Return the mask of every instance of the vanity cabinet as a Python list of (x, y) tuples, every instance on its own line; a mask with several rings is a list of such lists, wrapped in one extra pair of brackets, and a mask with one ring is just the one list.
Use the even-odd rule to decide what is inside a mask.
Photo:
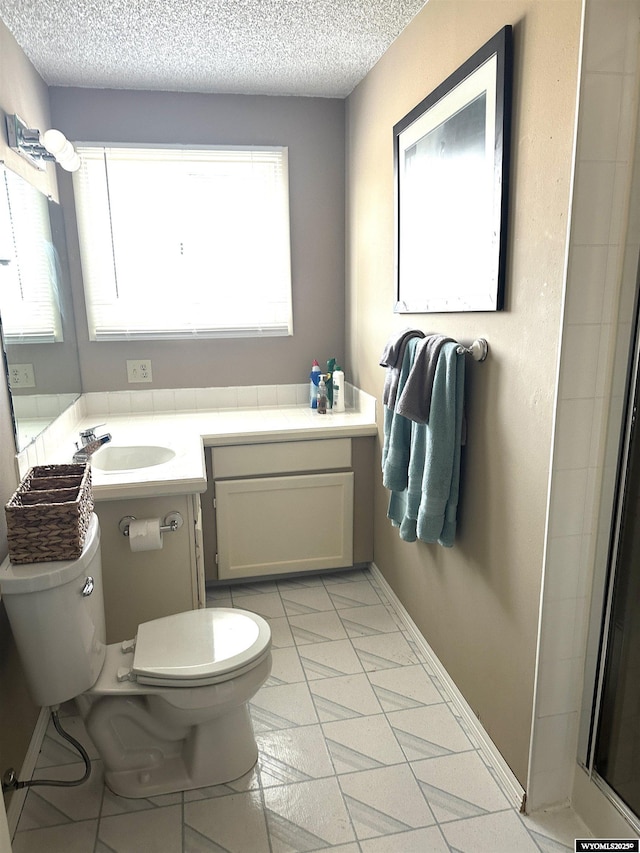
[(372, 560), (372, 468), (373, 438), (338, 438), (225, 446), (207, 449), (206, 456), (209, 489), (203, 497), (203, 525), (206, 579), (221, 581), (344, 568)]
[[(95, 513), (100, 521), (102, 566), (106, 619), (107, 642), (112, 643), (134, 638), (139, 623), (203, 606), (205, 599), (199, 495), (186, 495), (109, 500), (105, 501), (95, 495)], [(162, 548), (158, 550), (131, 552), (128, 537), (120, 533), (119, 522), (124, 516), (133, 516), (139, 519), (158, 517), (163, 520), (170, 511), (178, 511), (185, 522), (179, 530), (163, 534)]]

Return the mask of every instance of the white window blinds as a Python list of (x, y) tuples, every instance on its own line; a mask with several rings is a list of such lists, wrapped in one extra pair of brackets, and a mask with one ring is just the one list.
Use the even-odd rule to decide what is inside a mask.
[(57, 342), (63, 340), (59, 302), (59, 266), (56, 251), (52, 242), (47, 198), (25, 180), (5, 169), (0, 172), (0, 311), (5, 342), (9, 344)]
[(103, 340), (292, 335), (287, 148), (210, 148), (205, 149), (78, 147), (83, 166), (73, 176), (90, 339)]

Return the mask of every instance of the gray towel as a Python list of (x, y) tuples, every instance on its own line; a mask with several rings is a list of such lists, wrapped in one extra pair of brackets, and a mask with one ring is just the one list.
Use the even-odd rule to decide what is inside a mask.
[[(384, 436), (382, 454), (383, 483), (386, 488), (396, 492), (406, 489), (410, 454), (411, 438), (413, 425), (411, 421), (401, 416), (392, 407), (384, 406)], [(410, 338), (405, 346), (403, 360), (398, 381), (398, 389), (400, 393), (409, 374), (419, 340), (418, 338)]]
[(440, 335), (429, 335), (418, 343), (412, 367), (400, 395), (397, 400), (396, 411), (405, 417), (420, 424), (428, 423), (431, 405), (433, 383), (440, 351), (445, 343), (452, 342), (451, 338)]
[(398, 335), (392, 336), (387, 343), (380, 360), (380, 365), (387, 368), (383, 393), (383, 404), (391, 409), (395, 408), (399, 378), (406, 346), (409, 340), (413, 338), (425, 338), (424, 332), (416, 329), (406, 329)]

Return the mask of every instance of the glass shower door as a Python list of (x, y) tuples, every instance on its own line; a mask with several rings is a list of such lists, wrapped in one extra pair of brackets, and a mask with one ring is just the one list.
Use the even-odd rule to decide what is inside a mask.
[(640, 438), (637, 420), (638, 394), (638, 352), (630, 381), (626, 429), (618, 479), (618, 508), (611, 552), (609, 600), (603, 637), (599, 699), (594, 719), (592, 768), (636, 818), (640, 821)]

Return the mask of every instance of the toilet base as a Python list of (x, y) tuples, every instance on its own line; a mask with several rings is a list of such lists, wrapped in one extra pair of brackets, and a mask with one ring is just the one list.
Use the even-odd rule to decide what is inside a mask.
[(239, 778), (251, 770), (258, 758), (258, 751), (247, 705), (242, 706), (208, 723), (193, 727), (183, 742), (176, 743), (170, 751), (176, 753), (162, 755), (147, 766), (133, 769), (110, 769), (105, 765), (105, 784), (117, 795), (128, 798), (143, 798), (180, 791), (223, 784)]
[(126, 666), (131, 653), (123, 654), (118, 645), (107, 647), (105, 666), (94, 688), (76, 699), (89, 734), (103, 763), (105, 782), (114, 793), (127, 798), (142, 798), (223, 784), (239, 778), (251, 770), (257, 760), (258, 752), (247, 704), (269, 677), (272, 662), (269, 651), (250, 669), (234, 677), (207, 686), (167, 688), (116, 680), (119, 666)]

